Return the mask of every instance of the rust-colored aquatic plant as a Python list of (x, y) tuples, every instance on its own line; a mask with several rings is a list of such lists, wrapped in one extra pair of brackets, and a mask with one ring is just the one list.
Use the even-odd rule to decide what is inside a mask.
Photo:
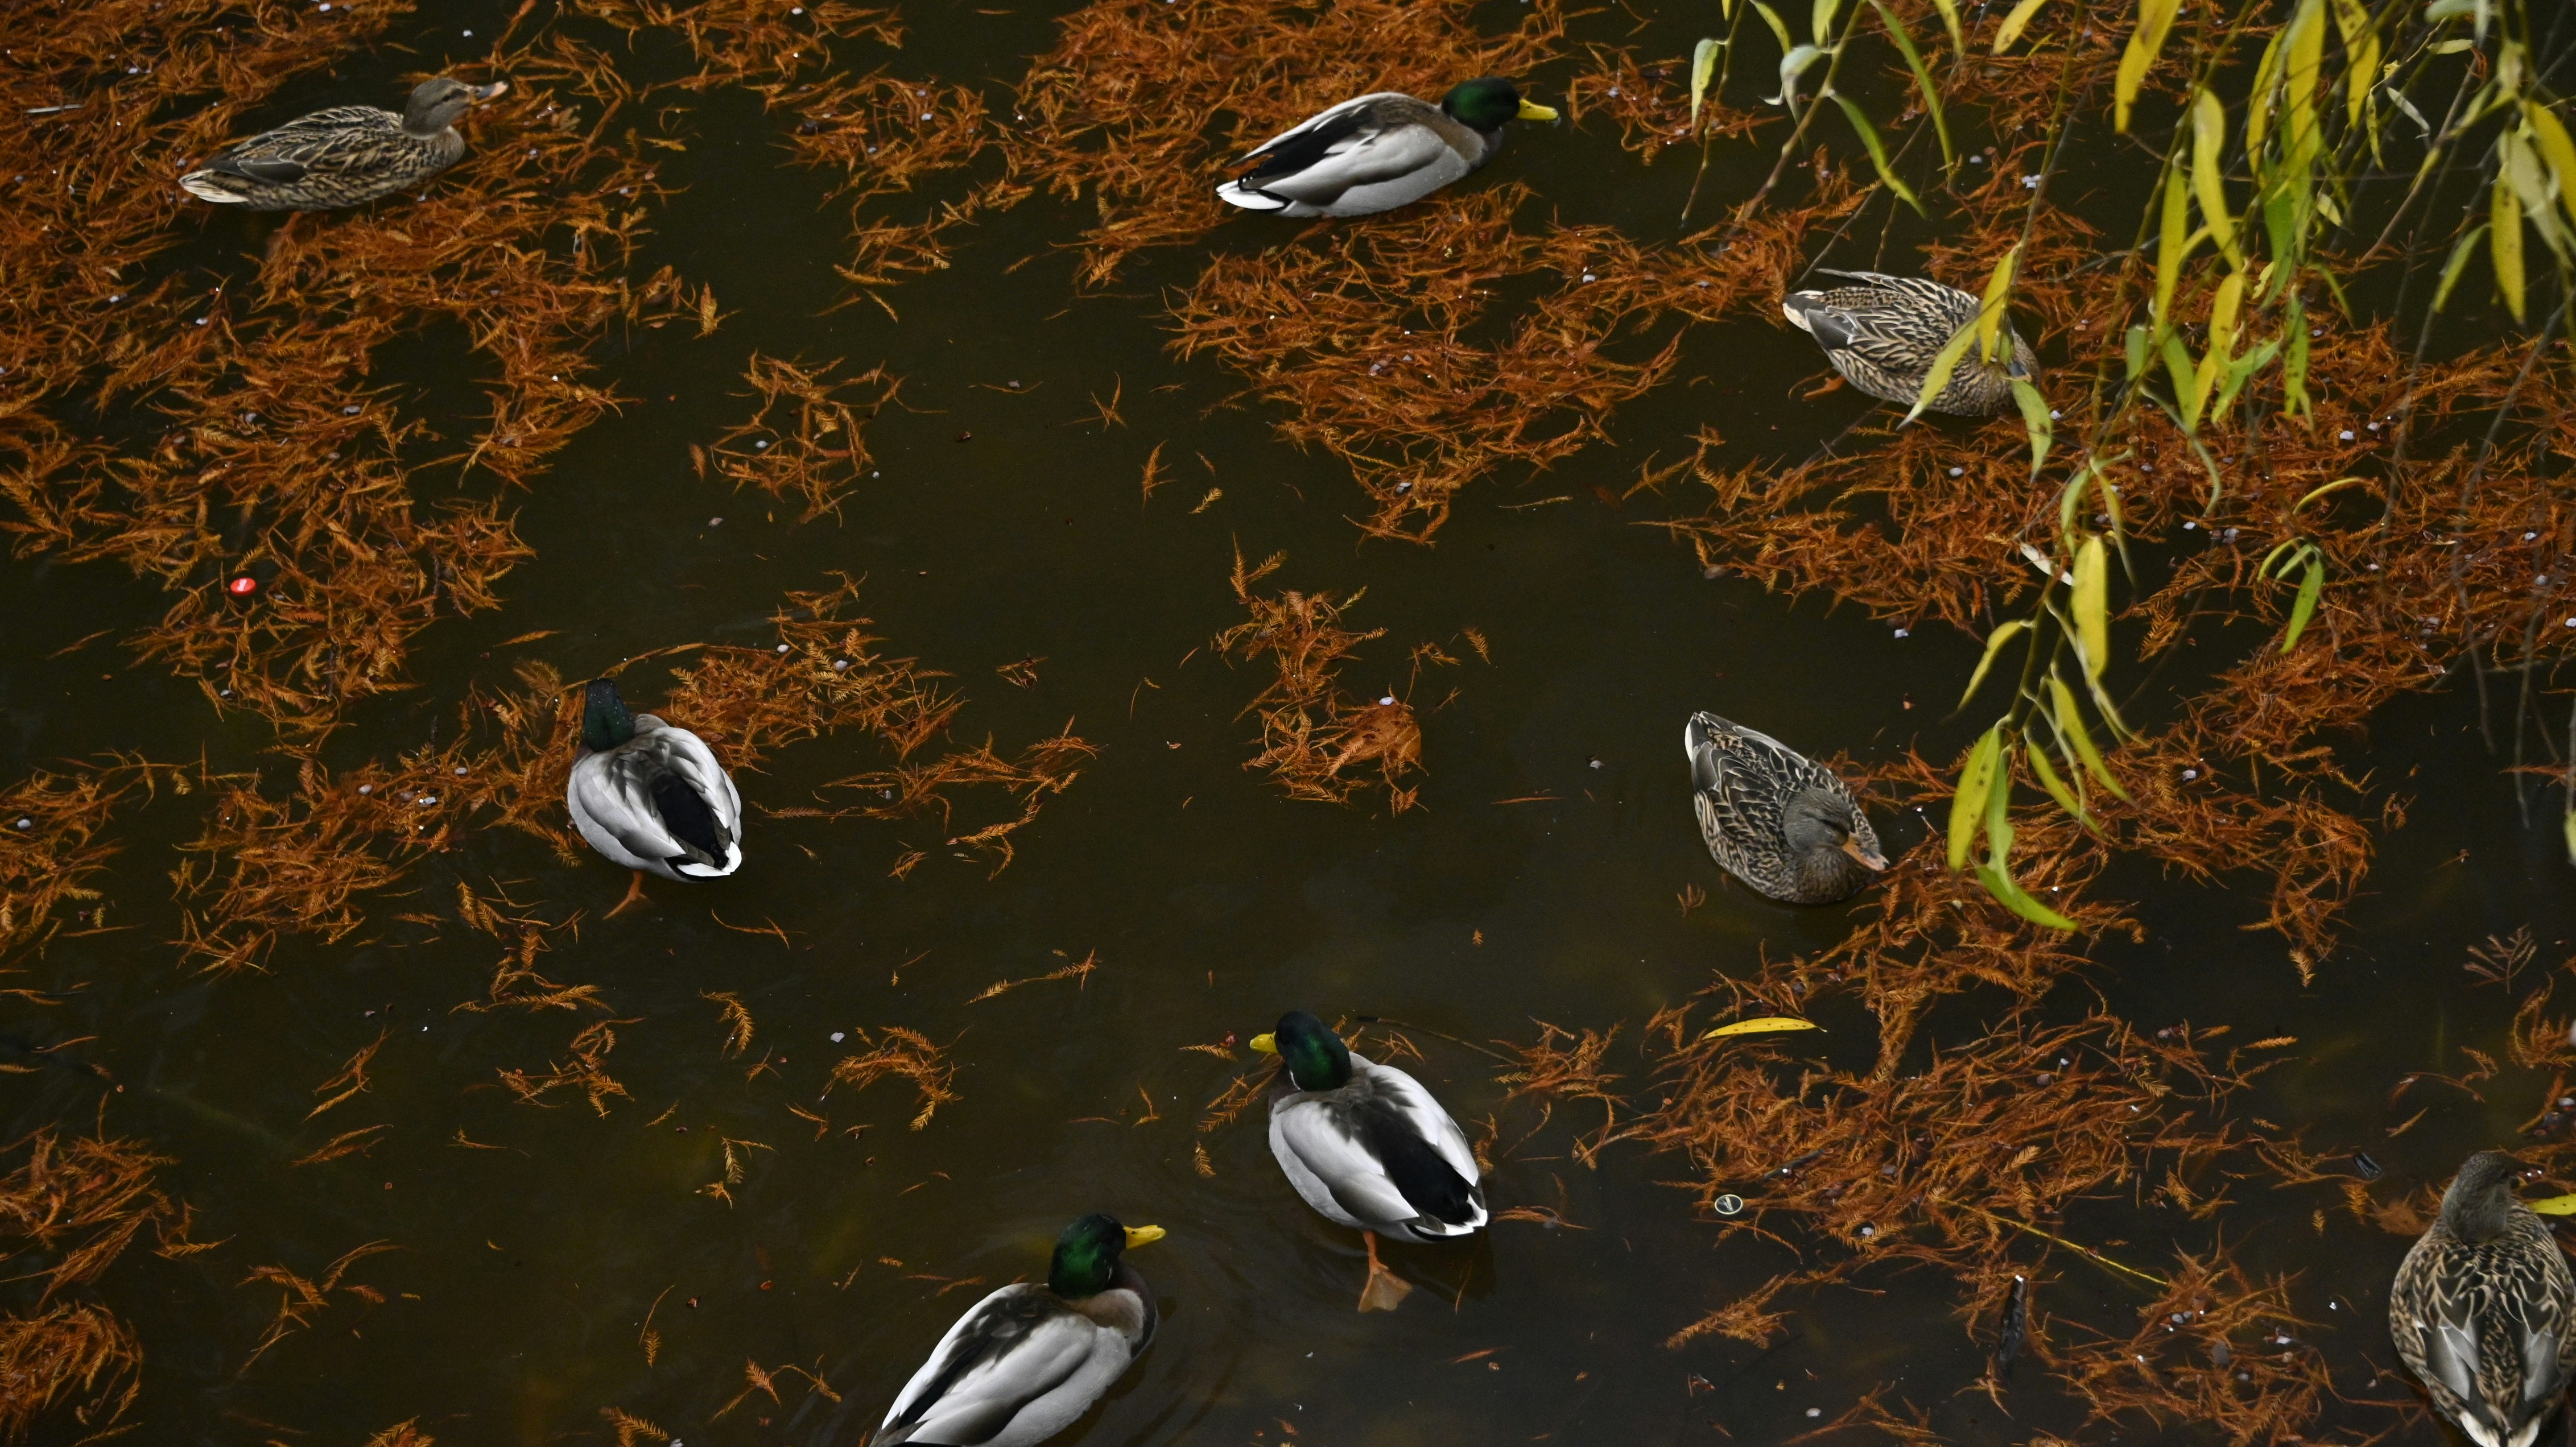
[(1292, 798), (1338, 803), (1348, 801), (1364, 784), (1341, 771), (1354, 764), (1374, 764), (1392, 814), (1413, 806), (1418, 790), (1398, 782), (1420, 767), (1420, 726), (1408, 701), (1388, 695), (1370, 703), (1345, 693), (1338, 680), (1340, 666), (1360, 645), (1384, 636), (1384, 628), (1358, 634), (1340, 626), (1343, 613), (1359, 601), (1366, 589), (1343, 596), (1287, 590), (1272, 598), (1255, 593), (1253, 587), (1285, 562), (1281, 553), (1249, 568), (1238, 550), (1231, 579), (1237, 598), (1252, 616), (1215, 637), (1211, 646), (1230, 658), (1249, 662), (1269, 655), (1279, 675), (1242, 710), (1261, 716), (1263, 750), (1244, 767), (1268, 770)]
[(889, 1026), (875, 1032), (859, 1028), (855, 1033), (865, 1052), (846, 1056), (832, 1068), (825, 1091), (843, 1084), (862, 1091), (882, 1079), (892, 1077), (909, 1081), (915, 1087), (919, 1108), (909, 1127), (917, 1131), (926, 1127), (939, 1106), (959, 1099), (953, 1087), (957, 1067), (948, 1058), (946, 1050), (915, 1030)]

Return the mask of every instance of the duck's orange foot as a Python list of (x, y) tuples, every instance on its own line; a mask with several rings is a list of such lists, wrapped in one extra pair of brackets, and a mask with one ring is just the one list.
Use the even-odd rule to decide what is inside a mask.
[(1377, 1243), (1374, 1233), (1364, 1232), (1364, 1240), (1368, 1249), (1369, 1275), (1357, 1308), (1361, 1312), (1396, 1310), (1413, 1288), (1385, 1267), (1377, 1256)]

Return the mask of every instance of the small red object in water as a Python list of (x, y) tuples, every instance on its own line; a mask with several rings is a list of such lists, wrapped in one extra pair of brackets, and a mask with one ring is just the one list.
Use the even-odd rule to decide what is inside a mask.
[(258, 584), (255, 578), (246, 575), (234, 577), (227, 586), (229, 591), (236, 596), (246, 597), (256, 591)]

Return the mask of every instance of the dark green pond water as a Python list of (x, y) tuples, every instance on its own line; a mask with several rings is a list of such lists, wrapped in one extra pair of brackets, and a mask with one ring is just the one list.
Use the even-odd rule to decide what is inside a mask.
[[(405, 886), (436, 908), (466, 878), (592, 916), (540, 965), (555, 981), (600, 985), (619, 1019), (611, 1110), (519, 1104), (497, 1075), (563, 1060), (573, 1016), (456, 1011), (484, 994), (498, 947), (460, 928), (429, 944), (381, 926), (334, 947), (288, 939), (262, 973), (208, 980), (181, 966), (167, 874), (204, 801), (166, 799), (119, 824), (127, 846), (105, 885), (123, 932), (57, 943), (13, 982), (76, 992), (58, 1008), (0, 1003), (0, 1030), (105, 1068), (4, 1077), (10, 1132), (60, 1120), (149, 1141), (213, 1251), (173, 1262), (132, 1250), (101, 1286), (147, 1347), (135, 1442), (354, 1444), (404, 1418), (452, 1443), (609, 1441), (603, 1406), (648, 1418), (691, 1445), (807, 1441), (826, 1414), (792, 1375), (734, 1407), (747, 1362), (817, 1371), (871, 1423), (956, 1314), (991, 1285), (1041, 1271), (1055, 1232), (1091, 1209), (1171, 1231), (1135, 1261), (1163, 1300), (1160, 1339), (1070, 1443), (1776, 1443), (1888, 1382), (1954, 1442), (2022, 1442), (2081, 1420), (2038, 1373), (1999, 1410), (1965, 1390), (1986, 1365), (1944, 1277), (1919, 1271), (1801, 1297), (1776, 1347), (1663, 1339), (1796, 1259), (1693, 1221), (1678, 1160), (1615, 1149), (1593, 1170), (1566, 1154), (1581, 1106), (1495, 1164), (1493, 1204), (1557, 1210), (1569, 1227), (1503, 1221), (1467, 1248), (1390, 1248), (1419, 1292), (1394, 1316), (1355, 1314), (1360, 1245), (1304, 1208), (1269, 1160), (1258, 1111), (1211, 1137), (1194, 1127), (1231, 1068), (1182, 1046), (1265, 1029), (1287, 1007), (1419, 1025), (1424, 1079), (1464, 1122), (1502, 1110), (1507, 1143), (1536, 1121), (1467, 1042), (1629, 1022), (1612, 1065), (1651, 1090), (1634, 1024), (1723, 974), (1838, 940), (1851, 910), (1790, 911), (1722, 884), (1694, 829), (1678, 735), (1690, 710), (1711, 707), (1819, 754), (1953, 753), (1969, 733), (1943, 718), (1976, 648), (1713, 578), (1650, 522), (1700, 507), (1686, 492), (1601, 502), (1705, 423), (1789, 457), (1842, 431), (1861, 399), (1793, 400), (1822, 370), (1805, 338), (1748, 316), (1688, 333), (1677, 380), (1617, 417), (1616, 439), (1539, 478), (1480, 484), (1430, 548), (1362, 540), (1348, 472), (1278, 441), (1217, 361), (1174, 362), (1162, 304), (1203, 253), (1146, 252), (1108, 293), (1078, 294), (1063, 247), (1091, 216), (1039, 199), (968, 232), (955, 267), (841, 310), (845, 221), (820, 176), (786, 165), (778, 120), (722, 93), (696, 104), (646, 256), (712, 285), (731, 315), (712, 339), (681, 326), (622, 339), (599, 380), (643, 401), (585, 431), (516, 506), (535, 558), (506, 578), (506, 606), (418, 639), (412, 694), (363, 708), (330, 757), (388, 757), (527, 656), (579, 677), (678, 640), (764, 645), (780, 594), (851, 572), (891, 652), (949, 672), (971, 700), (956, 733), (1013, 752), (1068, 721), (1102, 751), (995, 877), (943, 847), (938, 824), (751, 818), (743, 873), (605, 921), (625, 876), (495, 832), (418, 867)], [(2465, 1151), (2510, 1139), (2548, 1084), (2520, 1074), (2386, 1104), (2406, 1071), (2464, 1069), (2463, 1045), (2501, 1055), (2512, 1001), (2460, 971), (2468, 946), (2529, 924), (2550, 968), (2573, 931), (2553, 817), (2527, 830), (2465, 688), (2396, 705), (2374, 724), (2371, 786), (2412, 798), (2406, 827), (2386, 833), (2345, 947), (2302, 989), (2255, 889), (2197, 888), (2131, 860), (2108, 883), (2147, 927), (2046, 1004), (2301, 1039), (2244, 1108), (2328, 1148), (2367, 1148), (2399, 1179), (2443, 1179)], [(1292, 802), (1247, 770), (1267, 663), (1230, 667), (1205, 645), (1243, 615), (1226, 582), (1235, 549), (1289, 557), (1269, 586), (1367, 592), (1349, 622), (1389, 630), (1345, 670), (1354, 688), (1403, 687), (1409, 648), (1481, 629), (1494, 660), (1426, 674), (1424, 808), (1400, 816)], [(194, 688), (84, 635), (147, 626), (167, 599), (118, 569), (0, 561), (0, 772), (113, 750), (284, 771), (255, 720), (215, 720)], [(2111, 1200), (2075, 1212), (2068, 1230), (2140, 1262), (2221, 1236), (2252, 1266), (2299, 1273), (2293, 1295), (2346, 1395), (2396, 1402), (2381, 1294), (2405, 1241), (2310, 1214), (2333, 1199), (2251, 1179), (2214, 1227)], [(887, 366), (905, 386), (868, 435), (879, 466), (835, 520), (808, 523), (693, 476), (687, 453), (750, 413), (739, 378), (751, 352)], [(1525, 180), (1563, 218), (1670, 236), (1689, 166), (1640, 167), (1601, 121), (1519, 137), (1488, 178)], [(1052, 39), (1048, 10), (913, 9), (901, 71), (1008, 86)], [(818, 1102), (847, 1033), (894, 1025), (953, 1043), (958, 1099), (918, 1133), (900, 1081)], [(385, 95), (497, 12), (440, 4), (410, 42), (291, 86), (272, 115)], [(394, 1246), (349, 1268), (382, 1302), (342, 1294), (244, 1370), (278, 1295), (243, 1279), (269, 1263), (309, 1275), (372, 1241)], [(2139, 1294), (2060, 1252), (2035, 1305), (2060, 1340), (2133, 1330)], [(747, 804), (783, 809), (884, 756), (847, 735), (791, 746), (739, 781)], [(239, 270), (263, 222), (211, 215), (172, 266)], [(310, 1123), (314, 1087), (383, 1031), (372, 1091)], [(1814, 1053), (1849, 1068), (1876, 1056), (1869, 1020), (1840, 1003)], [(1742, 196), (1769, 166), (1768, 146), (1721, 147), (1705, 197)], [(751, 1059), (727, 1058), (712, 991), (737, 994), (759, 1024)], [(2007, 1002), (1969, 998), (1935, 1014), (1925, 1039), (1964, 1039)], [(392, 1126), (367, 1155), (289, 1166), (339, 1130)], [(731, 1206), (705, 1195), (727, 1139), (755, 1143)], [(990, 983), (1056, 970), (1064, 953), (1098, 971), (969, 1004)], [(1666, 16), (1636, 42), (1680, 55), (1707, 16)], [(2327, 1424), (2376, 1431), (2396, 1419), (2368, 1401), (2329, 1405)], [(1180, 481), (1140, 506), (1139, 471), (1160, 442)], [(1242, 217), (1211, 244), (1258, 245), (1288, 232)], [(1922, 837), (1922, 820), (1881, 815), (1892, 854)], [(471, 401), (428, 370), (380, 381)], [(668, 674), (646, 663), (625, 684), (649, 705)], [(1625, 39), (1630, 17), (1600, 14), (1577, 33)], [(1085, 420), (1122, 385), (1123, 429)], [(1042, 657), (1025, 690), (993, 670)]]

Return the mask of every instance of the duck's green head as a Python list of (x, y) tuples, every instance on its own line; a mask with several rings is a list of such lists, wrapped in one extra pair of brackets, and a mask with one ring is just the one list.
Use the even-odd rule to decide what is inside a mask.
[(2483, 1151), (2466, 1160), (2444, 1194), (2440, 1211), (2441, 1222), (2456, 1238), (2473, 1243), (2492, 1240), (2506, 1231), (2514, 1201), (2513, 1190), (2522, 1165), (2501, 1151)]
[(472, 86), (451, 77), (442, 76), (420, 83), (409, 96), (403, 120), (404, 129), (417, 136), (430, 137), (444, 131), (473, 104), (496, 98), (507, 91), (507, 82), (495, 82), (486, 86)]
[(1116, 1218), (1098, 1212), (1073, 1221), (1060, 1236), (1051, 1261), (1049, 1288), (1062, 1299), (1077, 1300), (1097, 1295), (1111, 1287), (1123, 1252), (1161, 1239), (1166, 1233), (1160, 1226), (1124, 1227)]
[(1345, 1043), (1317, 1017), (1304, 1011), (1291, 1011), (1281, 1017), (1273, 1033), (1258, 1036), (1249, 1043), (1255, 1051), (1280, 1055), (1298, 1089), (1316, 1091), (1337, 1089), (1351, 1079), (1351, 1057)]
[(592, 681), (586, 686), (581, 738), (584, 747), (596, 754), (617, 748), (633, 738), (636, 731), (633, 717), (611, 679), (601, 678)]
[(1458, 121), (1480, 132), (1495, 131), (1514, 119), (1554, 122), (1559, 116), (1555, 110), (1523, 99), (1510, 79), (1499, 77), (1483, 77), (1458, 84), (1444, 98), (1441, 109)]

